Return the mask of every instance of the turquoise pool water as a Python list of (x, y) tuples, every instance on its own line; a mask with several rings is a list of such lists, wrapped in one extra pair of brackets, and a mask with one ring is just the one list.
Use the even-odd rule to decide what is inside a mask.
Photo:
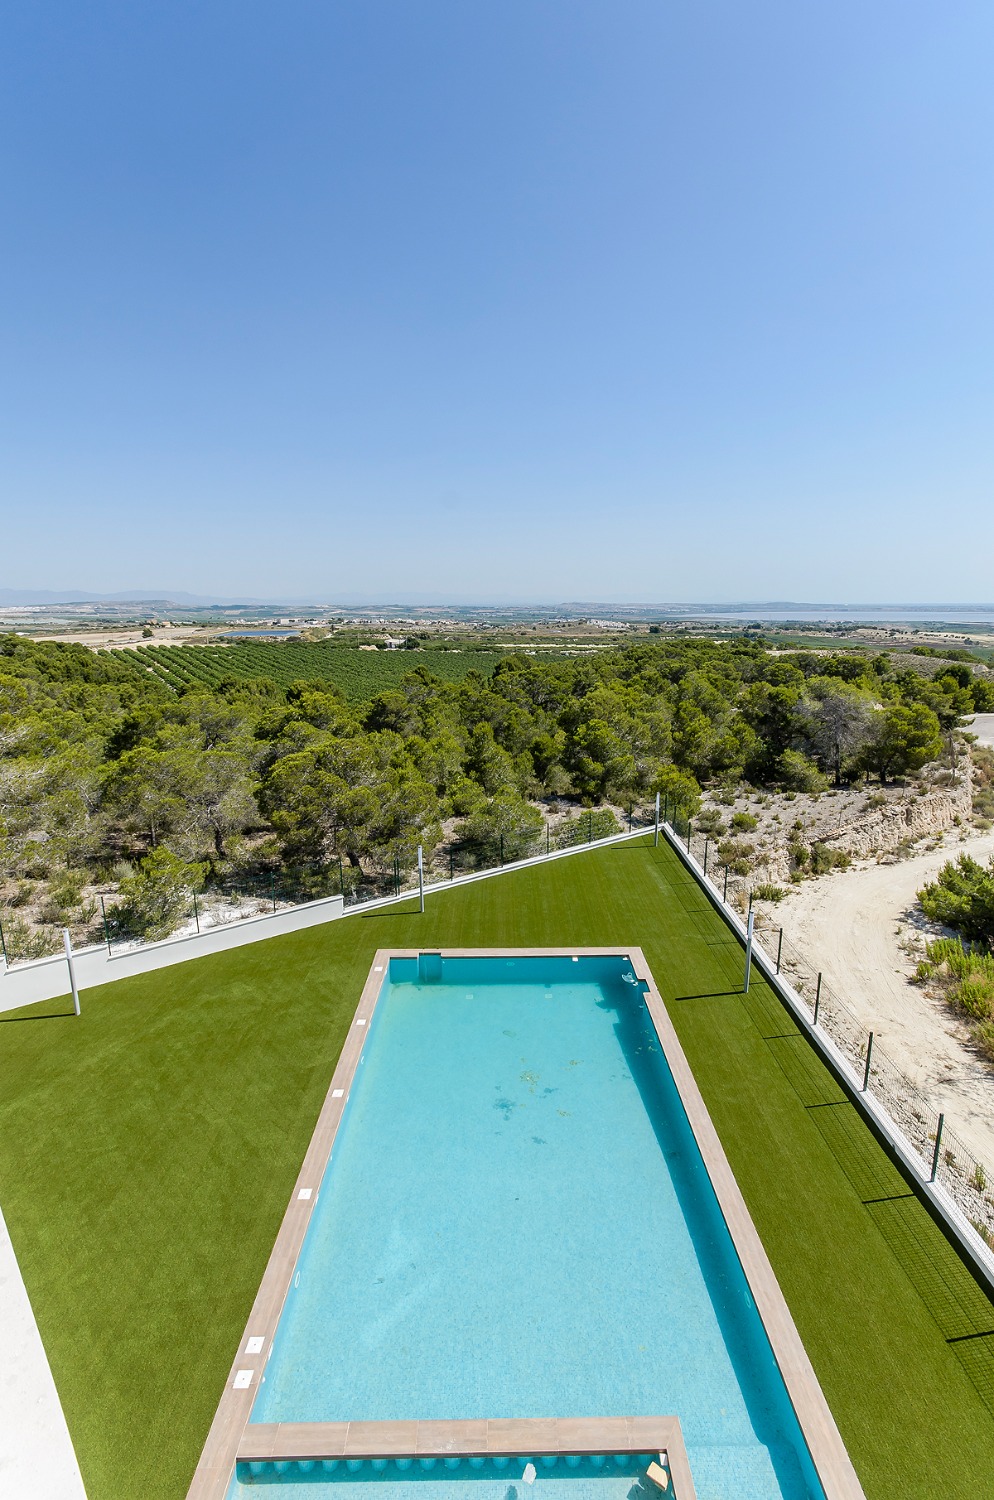
[[(820, 1500), (823, 1495), (639, 989), (622, 978), (629, 966), (617, 958), (557, 959), (392, 961), (254, 1409), (253, 1422), (663, 1414), (679, 1416), (700, 1500)], [(499, 1472), (463, 1461), (458, 1467), (347, 1466), (237, 1475), (232, 1497), (265, 1488), (317, 1496), (385, 1484), (397, 1500), (464, 1500), (522, 1500), (521, 1465)], [(634, 1467), (569, 1465), (542, 1466), (528, 1500), (632, 1500), (646, 1488)]]

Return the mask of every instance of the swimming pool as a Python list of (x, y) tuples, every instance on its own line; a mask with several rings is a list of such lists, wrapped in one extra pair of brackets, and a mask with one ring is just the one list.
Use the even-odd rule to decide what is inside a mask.
[[(758, 1242), (746, 1215), (735, 1244), (725, 1220), (745, 1213), (701, 1104), (691, 1125), (685, 1062), (640, 954), (378, 955), (325, 1108), (334, 1118), (319, 1127), (287, 1218), (296, 1227), (284, 1247), (276, 1281), (246, 1331), (239, 1397), (248, 1419), (228, 1495), (345, 1495), (359, 1486), (387, 1484), (394, 1500), (455, 1500), (508, 1500), (531, 1456), (545, 1500), (616, 1500), (644, 1490), (645, 1461), (654, 1450), (624, 1420), (666, 1414), (680, 1431), (699, 1500), (819, 1500), (860, 1490), (835, 1451), (817, 1472), (794, 1407), (809, 1403), (817, 1448), (827, 1411), (817, 1387), (788, 1395), (780, 1365), (793, 1372), (800, 1346), (761, 1250), (748, 1280), (740, 1257), (755, 1259)], [(471, 1427), (504, 1418), (509, 1454), (472, 1453)], [(453, 1423), (455, 1452), (419, 1458), (415, 1432)], [(587, 1420), (544, 1444), (538, 1418)], [(779, 1336), (789, 1324), (779, 1366), (763, 1320)]]

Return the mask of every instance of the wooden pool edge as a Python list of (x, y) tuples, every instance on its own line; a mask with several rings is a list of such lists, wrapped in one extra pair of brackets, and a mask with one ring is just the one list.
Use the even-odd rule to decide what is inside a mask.
[[(466, 1422), (385, 1422), (252, 1424), (250, 1416), (345, 1109), (392, 958), (417, 959), (423, 952), (444, 958), (626, 957), (645, 986), (646, 1004), (824, 1493), (827, 1500), (865, 1500), (863, 1491), (689, 1065), (640, 946), (510, 948), (377, 949), (350, 1026), (187, 1495), (187, 1500), (225, 1500), (237, 1462), (281, 1432), (290, 1447), (350, 1442), (350, 1431), (362, 1442), (392, 1443), (397, 1428), (420, 1430), (462, 1429), (460, 1441), (481, 1441), (470, 1431), (495, 1431), (529, 1428), (533, 1448), (543, 1432), (591, 1430), (593, 1447), (538, 1447), (536, 1453), (601, 1452), (609, 1430), (620, 1436), (623, 1424), (653, 1424), (670, 1439), (657, 1445), (623, 1442), (607, 1451), (642, 1452), (652, 1449), (669, 1454), (675, 1500), (694, 1500), (695, 1492), (678, 1417), (483, 1419)], [(257, 1454), (258, 1458), (421, 1456), (415, 1448), (380, 1447), (371, 1452)], [(509, 1448), (476, 1448), (478, 1454), (522, 1453), (517, 1436)], [(473, 1450), (448, 1448), (448, 1454)]]

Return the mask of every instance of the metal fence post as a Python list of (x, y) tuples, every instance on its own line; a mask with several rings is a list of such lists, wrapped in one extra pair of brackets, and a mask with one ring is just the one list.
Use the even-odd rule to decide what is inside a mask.
[(107, 946), (108, 956), (112, 956), (111, 940), (107, 918), (104, 896), (100, 894), (100, 901), (105, 939)]
[(546, 825), (547, 843), (547, 848), (546, 852), (548, 857), (551, 851), (551, 826), (548, 822)]
[(505, 860), (504, 849), (504, 835), (500, 834), (500, 866), (503, 868)]
[(193, 891), (193, 902), (196, 930), (199, 936), (200, 931), (199, 916), (197, 897), (196, 891)]
[(724, 877), (723, 898), (722, 896), (723, 903), (727, 903), (728, 878), (729, 874), (729, 868), (727, 864), (724, 867)]
[(6, 947), (5, 939), (3, 933), (2, 924), (0, 924), (0, 950), (2, 953), (5, 971), (9, 966), (9, 959)]
[(588, 813), (588, 843), (592, 842), (593, 835), (592, 831), (593, 827), (592, 822), (592, 809)]
[(273, 872), (271, 876), (271, 895), (273, 912), (275, 913), (276, 909), (276, 881), (275, 872)]
[(705, 836), (703, 860), (703, 872), (705, 879), (707, 876), (709, 845), (709, 838)]
[(870, 1030), (868, 1037), (862, 1092), (866, 1092), (868, 1085), (870, 1073), (873, 1041), (874, 1039), (874, 1033)]
[(338, 862), (340, 881), (340, 894), (344, 900), (344, 875), (342, 859), (340, 855), (338, 857)]
[(423, 850), (422, 845), (418, 845), (417, 850), (417, 860), (419, 884), (420, 912), (424, 914), (424, 891), (423, 868)]
[(657, 791), (655, 798), (655, 817), (654, 840), (654, 847), (658, 847), (660, 816), (660, 793)]
[(63, 929), (64, 945), (68, 968), (75, 1015), (80, 1016), (80, 1002), (74, 968), (71, 938), (68, 928)]
[(934, 1182), (936, 1177), (940, 1158), (940, 1152), (941, 1142), (944, 1124), (944, 1113), (939, 1113), (930, 1178), (930, 1182)]
[(813, 1024), (817, 1025), (818, 1021), (822, 983), (822, 973), (819, 971), (817, 975), (816, 992), (814, 1007)]
[(450, 882), (454, 880), (454, 852), (450, 849), (449, 853), (450, 875)]
[(687, 852), (691, 853), (692, 825), (692, 821), (688, 815), (687, 828)]
[(779, 931), (779, 935), (776, 965), (776, 971), (779, 975), (781, 966), (781, 958), (783, 942), (783, 927)]
[(745, 961), (744, 988), (744, 994), (749, 992), (751, 973), (754, 926), (754, 915), (750, 909), (747, 924), (747, 937)]

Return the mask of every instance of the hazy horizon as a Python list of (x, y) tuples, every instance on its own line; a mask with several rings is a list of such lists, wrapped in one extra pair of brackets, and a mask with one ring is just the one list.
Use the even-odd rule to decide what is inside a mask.
[(88, 604), (169, 603), (192, 609), (215, 606), (231, 608), (383, 608), (491, 610), (506, 608), (585, 611), (604, 610), (636, 611), (708, 616), (762, 614), (826, 620), (873, 616), (886, 620), (913, 618), (941, 610), (953, 621), (962, 616), (979, 622), (989, 615), (994, 623), (994, 601), (910, 600), (906, 601), (753, 599), (676, 600), (512, 598), (508, 597), (470, 598), (444, 597), (429, 593), (393, 596), (322, 592), (309, 596), (193, 594), (182, 590), (156, 590), (140, 588), (103, 593), (80, 590), (15, 590), (0, 587), (0, 609), (26, 609)]

